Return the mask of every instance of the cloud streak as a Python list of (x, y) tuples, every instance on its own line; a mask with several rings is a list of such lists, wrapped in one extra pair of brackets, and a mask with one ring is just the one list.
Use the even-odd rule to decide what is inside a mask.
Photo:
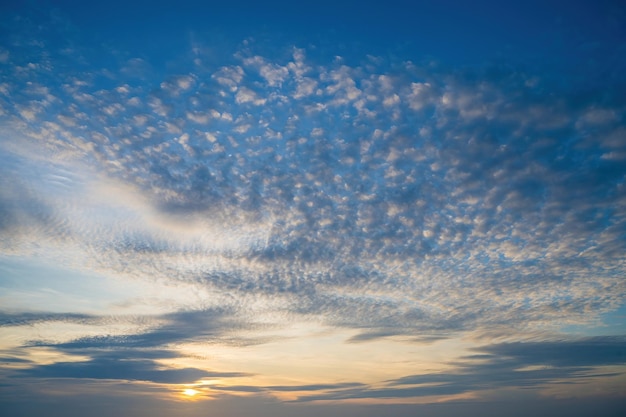
[(619, 376), (619, 372), (594, 371), (594, 367), (612, 365), (624, 365), (626, 361), (624, 353), (625, 343), (623, 337), (598, 337), (578, 340), (506, 343), (476, 348), (477, 354), (463, 358), (454, 371), (434, 374), (412, 375), (389, 381), (385, 388), (359, 387), (326, 394), (302, 396), (299, 400), (304, 401), (332, 400), (354, 398), (408, 398), (412, 397), (450, 395), (507, 388), (537, 389), (548, 384), (567, 384), (574, 379), (579, 383), (597, 378)]

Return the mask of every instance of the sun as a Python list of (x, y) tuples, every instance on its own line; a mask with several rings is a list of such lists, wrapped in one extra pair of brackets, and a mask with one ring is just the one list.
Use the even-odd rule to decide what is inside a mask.
[(199, 391), (192, 389), (185, 389), (183, 392), (183, 394), (189, 397), (192, 397), (199, 393)]

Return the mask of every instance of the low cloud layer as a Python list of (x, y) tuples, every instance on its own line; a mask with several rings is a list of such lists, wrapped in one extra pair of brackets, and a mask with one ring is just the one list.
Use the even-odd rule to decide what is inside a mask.
[(587, 339), (560, 341), (507, 343), (486, 346), (476, 349), (477, 354), (465, 357), (461, 362), (455, 364), (455, 370), (448, 372), (407, 376), (388, 382), (385, 388), (358, 387), (325, 394), (303, 396), (300, 400), (308, 401), (356, 398), (407, 398), (425, 396), (453, 395), (471, 392), (511, 388), (536, 389), (551, 384), (569, 384), (573, 380), (584, 381), (599, 377), (616, 377), (620, 372), (595, 371), (593, 367), (626, 364), (625, 352), (626, 342), (623, 337), (598, 337)]

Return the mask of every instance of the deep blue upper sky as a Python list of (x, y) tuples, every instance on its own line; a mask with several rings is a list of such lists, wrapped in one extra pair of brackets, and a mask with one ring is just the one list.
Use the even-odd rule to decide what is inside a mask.
[(246, 37), (267, 38), (269, 42), (290, 42), (303, 46), (313, 44), (333, 54), (402, 54), (400, 58), (416, 60), (432, 57), (452, 65), (475, 65), (490, 62), (537, 63), (541, 61), (560, 66), (561, 71), (570, 65), (580, 65), (583, 59), (589, 59), (590, 49), (605, 48), (603, 53), (624, 39), (623, 8), (616, 1), (531, 1), (514, 3), (482, 0), (469, 2), (459, 1), (334, 1), (324, 0), (306, 4), (289, 1), (237, 1), (225, 3), (213, 1), (206, 2), (184, 0), (176, 2), (175, 7), (168, 1), (100, 2), (64, 1), (39, 2), (38, 11), (43, 14), (55, 9), (70, 17), (72, 23), (89, 42), (118, 44), (135, 53), (145, 53), (156, 59), (166, 50), (181, 48), (189, 41), (189, 36), (199, 36), (217, 41), (235, 42)]

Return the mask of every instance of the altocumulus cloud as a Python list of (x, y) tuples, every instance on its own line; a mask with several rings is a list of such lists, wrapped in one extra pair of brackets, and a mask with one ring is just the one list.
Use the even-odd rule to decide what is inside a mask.
[[(237, 337), (236, 330), (276, 326), (297, 318), (357, 331), (349, 342), (366, 342), (397, 335), (420, 342), (437, 340), (467, 331), (505, 335), (514, 330), (530, 334), (590, 323), (624, 304), (626, 232), (626, 148), (623, 97), (607, 88), (597, 92), (582, 85), (560, 88), (532, 73), (505, 67), (461, 71), (431, 64), (367, 57), (357, 63), (308, 57), (308, 49), (291, 46), (280, 51), (281, 60), (259, 55), (248, 41), (217, 66), (190, 62), (185, 72), (163, 77), (147, 61), (131, 58), (93, 59), (102, 66), (87, 65), (80, 47), (43, 41), (34, 26), (31, 39), (25, 29), (12, 36), (10, 54), (1, 60), (0, 111), (2, 126), (0, 176), (11, 179), (0, 187), (0, 246), (6, 256), (37, 256), (84, 270), (162, 285), (190, 285), (212, 296), (184, 302), (135, 332), (27, 344), (86, 354), (90, 360), (42, 365), (19, 372), (32, 377), (81, 377), (180, 382), (218, 375), (196, 368), (159, 369), (153, 360), (110, 358), (110, 350), (126, 346), (131, 352), (156, 351), (190, 341), (225, 340), (242, 345), (256, 342)], [(455, 394), (479, 387), (476, 379), (533, 385), (588, 372), (587, 363), (559, 363), (562, 367), (511, 374), (528, 359), (512, 345), (484, 347), (485, 363), (466, 363), (458, 374), (415, 376), (411, 384), (440, 384), (429, 388), (397, 388), (409, 380), (399, 380), (382, 390), (340, 385), (330, 398), (383, 397)], [(0, 318), (6, 327), (58, 321), (86, 324), (98, 321), (88, 314), (42, 315), (5, 312)], [(555, 345), (524, 345), (529, 355), (551, 352)], [(614, 349), (608, 340), (598, 340), (603, 349)]]

